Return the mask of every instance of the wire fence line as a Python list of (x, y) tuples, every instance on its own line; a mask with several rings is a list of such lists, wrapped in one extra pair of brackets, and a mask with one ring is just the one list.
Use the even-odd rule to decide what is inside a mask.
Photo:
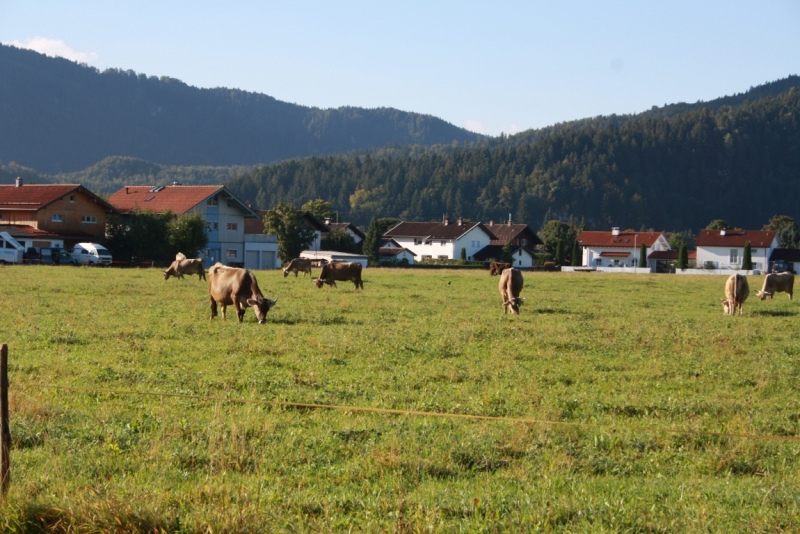
[[(101, 388), (86, 388), (48, 384), (27, 383), (29, 385), (44, 389), (51, 389), (81, 393), (126, 396), (141, 396), (242, 404), (265, 405), (284, 408), (297, 408), (319, 410), (329, 410), (387, 415), (442, 418), (481, 421), (490, 421), (543, 426), (564, 426), (620, 430), (612, 424), (575, 421), (557, 421), (520, 417), (494, 416), (427, 411), (395, 409), (372, 407), (267, 400), (225, 397), (206, 395), (155, 392)], [(727, 438), (734, 439), (765, 440), (800, 443), (800, 437), (711, 431), (653, 427), (645, 426), (643, 427), (627, 427), (623, 430), (632, 431)]]

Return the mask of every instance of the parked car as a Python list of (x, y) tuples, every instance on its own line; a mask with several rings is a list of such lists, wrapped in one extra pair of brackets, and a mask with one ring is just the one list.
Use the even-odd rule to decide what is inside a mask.
[(112, 263), (112, 257), (110, 252), (106, 248), (99, 244), (95, 243), (79, 243), (74, 246), (71, 254), (73, 259), (80, 265), (96, 266), (101, 265), (110, 266)]
[(15, 263), (19, 264), (23, 263), (25, 248), (6, 232), (0, 232), (0, 264)]
[(23, 259), (24, 263), (29, 264), (36, 264), (41, 263), (41, 256), (38, 249), (30, 247), (25, 251)]
[(41, 263), (45, 264), (60, 265), (78, 265), (78, 263), (72, 256), (69, 251), (62, 248), (46, 248), (44, 247), (40, 249), (41, 259)]

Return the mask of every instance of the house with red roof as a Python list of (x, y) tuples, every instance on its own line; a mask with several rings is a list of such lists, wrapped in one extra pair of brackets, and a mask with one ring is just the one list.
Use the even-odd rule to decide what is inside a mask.
[(414, 264), (416, 256), (413, 252), (401, 246), (398, 242), (393, 239), (385, 239), (381, 239), (379, 250), (379, 262), (383, 263), (394, 264), (406, 263), (406, 264), (410, 265)]
[(742, 262), (746, 243), (750, 242), (753, 270), (765, 271), (769, 270), (769, 259), (774, 249), (779, 248), (779, 240), (775, 232), (769, 231), (739, 230), (721, 229), (723, 230), (702, 230), (695, 241), (697, 255), (696, 262), (698, 268), (713, 269), (742, 269)]
[(393, 240), (402, 247), (407, 249), (422, 259), (460, 259), (462, 247), (466, 251), (468, 261), (473, 259), (473, 255), (488, 245), (495, 237), (482, 223), (474, 222), (467, 222), (460, 218), (456, 222), (452, 222), (446, 217), (443, 222), (402, 222), (385, 232), (384, 238)]
[[(625, 267), (654, 268), (657, 258), (650, 258), (656, 252), (670, 251), (670, 247), (664, 232), (644, 232), (622, 231), (615, 227), (610, 231), (583, 231), (577, 237), (578, 244), (583, 248), (582, 265), (589, 267)], [(640, 246), (645, 243), (648, 265), (644, 266), (638, 266)]]
[(79, 184), (25, 184), (21, 178), (17, 178), (14, 185), (0, 185), (0, 224), (5, 224), (29, 226), (47, 233), (47, 238), (42, 234), (41, 247), (46, 240), (49, 246), (59, 242), (69, 249), (77, 242), (105, 242), (106, 217), (117, 211), (112, 205)]
[(260, 218), (256, 212), (223, 185), (187, 186), (176, 184), (168, 186), (126, 186), (109, 197), (109, 204), (124, 215), (129, 215), (139, 211), (150, 211), (156, 213), (170, 212), (177, 215), (197, 213), (205, 220), (208, 237), (207, 248), (203, 251), (182, 251), (188, 255), (200, 254), (207, 268), (218, 261), (226, 265), (245, 266), (245, 219)]

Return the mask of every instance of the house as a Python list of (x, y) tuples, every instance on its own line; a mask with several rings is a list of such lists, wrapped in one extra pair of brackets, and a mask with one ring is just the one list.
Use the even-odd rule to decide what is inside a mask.
[[(656, 250), (648, 255), (648, 265), (657, 273), (664, 273), (673, 272), (673, 271), (679, 260), (679, 250), (671, 249), (673, 250), (662, 251)], [(696, 250), (687, 250), (687, 259), (690, 266), (696, 264)]]
[[(70, 248), (77, 242), (104, 242), (107, 215), (118, 212), (112, 205), (79, 184), (24, 184), (22, 178), (17, 178), (14, 185), (0, 185), (0, 224), (26, 225), (56, 235), (64, 247)], [(54, 238), (47, 238), (52, 243)]]
[(258, 210), (256, 213), (260, 216), (256, 218), (245, 218), (244, 223), (244, 267), (253, 270), (270, 270), (278, 268), (282, 265), (278, 256), (278, 251), (277, 236), (273, 234), (266, 234), (263, 220), (266, 210)]
[[(321, 241), (330, 230), (330, 228), (322, 221), (321, 221), (311, 213), (306, 211), (300, 215), (305, 225), (313, 230), (315, 234), (314, 240), (307, 250), (321, 250)], [(284, 261), (288, 261), (293, 258), (289, 258)]]
[(393, 239), (382, 239), (380, 244), (379, 253), (379, 263), (390, 264), (395, 264), (406, 263), (410, 265), (414, 264), (416, 256), (413, 252), (403, 247)]
[(58, 234), (44, 230), (39, 229), (29, 225), (22, 225), (2, 224), (0, 227), (0, 232), (6, 232), (26, 249), (33, 247), (38, 248), (42, 247), (49, 248), (64, 248), (64, 238)]
[(387, 239), (392, 239), (400, 246), (407, 249), (422, 259), (461, 259), (461, 249), (465, 249), (468, 261), (473, 259), (473, 255), (488, 245), (495, 237), (482, 223), (472, 222), (467, 222), (460, 218), (454, 224), (447, 218), (442, 222), (402, 222), (386, 232), (383, 237)]
[(366, 236), (360, 229), (351, 223), (347, 222), (331, 222), (330, 219), (325, 219), (325, 224), (329, 230), (338, 229), (342, 229), (349, 235), (352, 237), (359, 251), (363, 250), (363, 242)]
[(534, 258), (534, 250), (537, 245), (544, 243), (527, 224), (515, 224), (509, 219), (507, 223), (499, 224), (490, 221), (486, 228), (495, 236), (487, 246), (473, 255), (473, 259), (484, 261), (500, 260), (502, 256), (502, 249), (507, 244), (511, 245), (514, 267), (525, 269), (532, 269)]
[(364, 255), (336, 251), (324, 250), (305, 250), (300, 253), (301, 258), (311, 259), (314, 266), (337, 262), (356, 262), (361, 264), (365, 270), (368, 266), (368, 257)]
[[(513, 266), (520, 269), (532, 269), (534, 258), (534, 253), (526, 247), (521, 245), (512, 245), (511, 250), (513, 261)], [(480, 261), (500, 261), (502, 258), (504, 245), (493, 244), (485, 247), (473, 255), (473, 259)]]
[(197, 213), (205, 220), (208, 237), (207, 248), (203, 251), (183, 251), (188, 255), (199, 253), (207, 268), (218, 262), (228, 265), (243, 266), (245, 261), (245, 245), (244, 220), (250, 218), (258, 218), (258, 214), (223, 185), (186, 186), (175, 184), (170, 186), (126, 186), (109, 197), (109, 203), (125, 216), (140, 210), (161, 213), (169, 211), (177, 215)]
[[(622, 231), (615, 227), (610, 232), (602, 231), (583, 231), (577, 237), (578, 244), (583, 248), (582, 265), (592, 267), (648, 267), (652, 269), (655, 267), (655, 260), (650, 261), (650, 256), (653, 252), (670, 250), (670, 246), (663, 232), (644, 232)], [(648, 266), (638, 266), (639, 252), (642, 243), (645, 244), (648, 261)]]
[(702, 230), (695, 241), (697, 256), (697, 268), (714, 269), (741, 269), (745, 244), (749, 242), (751, 247), (751, 256), (754, 270), (765, 271), (769, 268), (768, 262), (773, 250), (779, 247), (779, 239), (774, 231), (735, 230), (721, 229), (723, 230)]
[(796, 272), (796, 270), (800, 265), (800, 249), (775, 248), (772, 252), (769, 258), (769, 271), (783, 271)]

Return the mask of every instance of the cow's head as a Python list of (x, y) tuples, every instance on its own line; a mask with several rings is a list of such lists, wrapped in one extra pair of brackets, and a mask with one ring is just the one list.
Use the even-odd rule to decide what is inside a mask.
[(772, 298), (772, 294), (768, 292), (764, 291), (758, 291), (757, 295), (758, 299), (763, 301), (766, 297), (768, 297)]
[(325, 279), (319, 278), (314, 280), (313, 281), (317, 288), (322, 288), (323, 284), (327, 281)]
[(164, 270), (166, 271), (163, 271), (164, 280), (167, 280), (170, 276), (171, 274), (169, 270)]
[(506, 306), (511, 308), (513, 314), (519, 314), (519, 310), (520, 306), (524, 303), (525, 299), (520, 297), (515, 297), (517, 298), (512, 298), (508, 301), (503, 304)]
[(247, 304), (253, 307), (257, 317), (259, 324), (265, 324), (267, 321), (267, 314), (276, 304), (277, 300), (272, 300), (261, 297), (257, 299), (248, 299)]
[(289, 272), (288, 268), (284, 268), (283, 273), (284, 274), (284, 278), (286, 278), (288, 276)]

